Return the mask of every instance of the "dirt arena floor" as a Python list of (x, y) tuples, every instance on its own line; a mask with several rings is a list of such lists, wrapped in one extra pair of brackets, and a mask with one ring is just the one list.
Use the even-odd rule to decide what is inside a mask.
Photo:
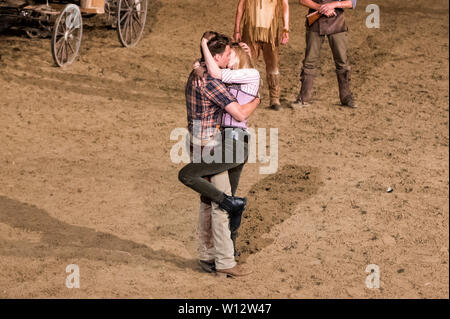
[[(449, 1), (380, 1), (381, 29), (366, 28), (366, 6), (375, 1), (359, 0), (356, 11), (347, 11), (353, 91), (359, 106), (356, 110), (340, 107), (334, 65), (327, 44), (323, 48), (321, 74), (316, 81), (315, 106), (295, 111), (284, 106), (279, 112), (268, 110), (267, 88), (264, 86), (262, 105), (250, 119), (251, 128), (279, 128), (279, 170), (273, 175), (259, 175), (260, 163), (245, 165), (238, 194), (250, 198), (239, 240), (242, 261), (255, 272), (243, 279), (226, 279), (202, 272), (196, 261), (198, 196), (178, 181), (177, 174), (182, 165), (170, 162), (171, 130), (186, 126), (184, 86), (193, 61), (198, 55), (200, 37), (208, 28), (229, 34), (233, 31), (236, 1), (202, 0), (150, 0), (148, 21), (143, 39), (135, 49), (121, 49), (115, 31), (107, 28), (101, 16), (85, 20), (80, 59), (64, 70), (53, 65), (49, 39), (31, 39), (9, 32), (0, 35), (0, 298), (449, 298), (449, 42)], [(291, 42), (281, 49), (282, 96), (284, 103), (295, 98), (299, 88), (299, 73), (304, 53), (304, 7), (291, 0)], [(367, 265), (378, 264), (382, 281), (379, 289), (366, 288)], [(68, 289), (65, 284), (68, 264), (80, 266), (80, 289)], [(265, 78), (262, 60), (258, 66)]]

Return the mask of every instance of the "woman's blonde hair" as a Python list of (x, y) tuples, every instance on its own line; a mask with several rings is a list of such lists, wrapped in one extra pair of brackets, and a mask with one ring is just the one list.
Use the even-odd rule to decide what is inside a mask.
[(232, 43), (231, 47), (235, 52), (236, 56), (238, 57), (239, 61), (238, 69), (251, 68), (255, 68), (253, 61), (249, 54), (237, 43)]

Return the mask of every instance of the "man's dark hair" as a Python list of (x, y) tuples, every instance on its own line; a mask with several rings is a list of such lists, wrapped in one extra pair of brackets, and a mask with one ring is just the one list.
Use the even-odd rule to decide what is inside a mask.
[[(231, 45), (231, 40), (228, 36), (221, 34), (217, 34), (208, 41), (208, 47), (213, 57), (218, 54), (223, 54), (227, 46)], [(204, 61), (204, 56), (202, 50), (201, 51), (202, 61)]]

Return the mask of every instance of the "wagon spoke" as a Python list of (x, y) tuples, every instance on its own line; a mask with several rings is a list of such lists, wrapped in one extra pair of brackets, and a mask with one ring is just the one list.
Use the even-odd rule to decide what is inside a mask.
[(63, 35), (66, 30), (66, 27), (65, 23), (66, 17), (64, 16), (61, 20), (60, 25), (59, 23), (58, 27), (60, 30), (61, 28)]
[(128, 40), (128, 28), (129, 28), (128, 24), (128, 20), (125, 20), (124, 26), (123, 29), (124, 39), (125, 43), (128, 43), (127, 38)]
[(58, 31), (58, 29), (56, 35), (59, 36), (63, 36), (64, 38), (65, 32), (64, 28), (62, 31)]
[(128, 29), (130, 34), (129, 35), (129, 41), (130, 39), (129, 43), (131, 43), (133, 38), (133, 31), (131, 21), (131, 19), (128, 19), (128, 23), (129, 27)]
[(56, 55), (59, 62), (60, 61), (61, 61), (63, 47), (61, 44), (57, 49)]
[(140, 29), (138, 24), (137, 24), (135, 19), (133, 17), (131, 20), (132, 27), (133, 25), (133, 30), (135, 37), (137, 37), (135, 36), (139, 33), (139, 29)]
[(75, 52), (75, 50), (73, 48), (71, 43), (69, 42), (71, 41), (67, 41), (68, 47), (72, 52), (73, 55)]
[(66, 63), (69, 59), (69, 55), (68, 50), (67, 41), (65, 41), (64, 44), (65, 61)]
[(142, 29), (142, 26), (139, 20), (133, 19), (133, 24), (135, 28), (136, 32), (136, 36), (138, 36)]
[(61, 44), (61, 49), (59, 57), (59, 61), (62, 63), (64, 63), (64, 43)]
[(77, 37), (79, 34), (79, 28), (72, 28), (74, 29), (70, 29), (68, 33), (69, 36), (74, 34), (75, 32)]
[(130, 17), (130, 25), (132, 26), (133, 36), (133, 41), (135, 40), (139, 32), (138, 33), (139, 29), (136, 26), (135, 21), (133, 13)]
[(63, 46), (61, 45), (64, 40), (64, 37), (60, 37), (56, 42), (56, 45), (58, 49), (59, 49)]
[(120, 22), (121, 24), (125, 18), (128, 17), (129, 13), (129, 11), (128, 11), (121, 17)]
[(62, 47), (64, 46), (60, 45), (58, 46), (57, 47), (56, 51), (56, 55), (59, 59), (60, 58), (62, 49)]
[(129, 17), (128, 17), (126, 21), (127, 21), (127, 31), (128, 35), (127, 40), (128, 38), (127, 44), (129, 44), (132, 40), (132, 28)]
[(142, 26), (139, 16), (136, 15), (138, 14), (133, 14), (134, 21), (135, 20), (138, 24), (141, 29), (142, 27)]
[(64, 40), (64, 36), (60, 37), (56, 42), (56, 46), (57, 45), (63, 40)]
[(63, 47), (64, 39), (62, 38), (63, 41), (60, 41), (57, 47), (57, 56), (61, 56), (61, 51), (62, 53)]
[(60, 32), (57, 30), (56, 32), (56, 36), (63, 36), (66, 34), (64, 32)]
[(60, 61), (63, 63), (65, 62), (65, 43), (64, 41), (61, 45), (62, 48), (61, 51)]

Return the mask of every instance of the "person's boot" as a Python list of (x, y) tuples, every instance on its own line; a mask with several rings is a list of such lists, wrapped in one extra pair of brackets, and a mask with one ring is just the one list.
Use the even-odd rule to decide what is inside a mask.
[(314, 75), (312, 74), (308, 74), (303, 70), (302, 70), (300, 78), (301, 82), (301, 88), (296, 100), (290, 105), (294, 109), (302, 108), (309, 105), (312, 98), (313, 90)]
[(252, 273), (252, 271), (241, 266), (242, 265), (237, 265), (232, 268), (226, 269), (218, 269), (216, 270), (216, 274), (221, 276), (228, 277), (237, 277), (246, 276)]
[(280, 101), (280, 74), (278, 73), (274, 74), (272, 73), (268, 73), (267, 76), (268, 85), (269, 89), (270, 101), (270, 108), (277, 111), (279, 110), (281, 106)]
[(199, 264), (200, 266), (205, 272), (212, 273), (216, 271), (215, 265), (215, 261), (213, 260), (199, 260)]
[(231, 234), (231, 238), (233, 243), (234, 251), (234, 256), (236, 257), (240, 255), (236, 247), (236, 241), (238, 234), (238, 230), (240, 227), (242, 219), (243, 212), (245, 208), (245, 206), (243, 210), (239, 212), (234, 214), (230, 214), (230, 220), (229, 225)]
[(230, 214), (230, 228), (231, 232), (237, 231), (239, 228), (241, 223), (242, 217), (243, 212), (245, 208), (245, 206), (244, 205), (243, 209), (232, 214)]
[(348, 70), (338, 70), (336, 71), (338, 82), (339, 88), (339, 92), (340, 100), (343, 106), (347, 106), (349, 107), (356, 108), (351, 91), (350, 90), (350, 71)]
[(242, 215), (242, 213), (245, 208), (246, 202), (246, 198), (243, 198), (234, 196), (230, 196), (226, 194), (224, 194), (224, 199), (219, 203), (219, 207), (223, 209), (229, 213), (231, 218), (236, 215)]
[(236, 238), (237, 240), (238, 233), (237, 228), (236, 230), (232, 230), (231, 233), (231, 238), (233, 243), (234, 251), (234, 256), (237, 257), (240, 255), (240, 254), (237, 249), (236, 242)]
[(238, 230), (240, 227), (241, 222), (242, 218), (242, 214), (238, 214), (240, 215), (234, 217), (233, 219), (231, 216), (230, 221), (230, 226), (231, 238), (233, 243), (234, 251), (234, 256), (236, 257), (240, 256), (240, 254), (237, 249), (236, 241), (238, 234)]

